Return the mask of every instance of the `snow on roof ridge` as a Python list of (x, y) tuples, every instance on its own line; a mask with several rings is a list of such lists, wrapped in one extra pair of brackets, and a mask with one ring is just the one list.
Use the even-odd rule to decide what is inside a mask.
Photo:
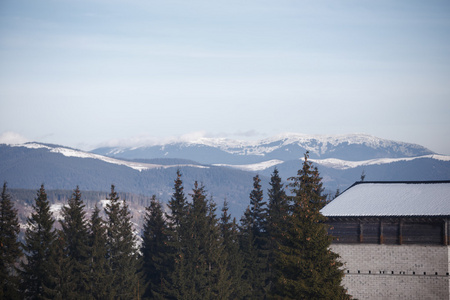
[(450, 183), (450, 180), (420, 180), (416, 181), (359, 181), (355, 182), (352, 186), (362, 184), (445, 184)]
[(369, 181), (355, 182), (352, 186), (347, 189), (334, 200), (324, 207), (321, 211), (325, 216), (330, 217), (385, 216), (439, 216), (450, 215), (450, 180), (443, 180), (439, 181)]

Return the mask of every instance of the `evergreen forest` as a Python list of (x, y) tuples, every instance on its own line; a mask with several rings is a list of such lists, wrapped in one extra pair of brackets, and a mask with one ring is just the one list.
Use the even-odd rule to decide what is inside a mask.
[(220, 212), (202, 184), (196, 181), (192, 190), (186, 191), (183, 186), (183, 176), (178, 170), (173, 183), (173, 192), (166, 209), (154, 195), (145, 211), (145, 220), (139, 243), (137, 234), (133, 230), (133, 221), (126, 199), (121, 199), (113, 184), (104, 208), (95, 206), (94, 212), (87, 217), (82, 192), (77, 186), (61, 211), (62, 217), (59, 221), (53, 216), (44, 185), (37, 190), (32, 213), (28, 218), (23, 240), (19, 239), (20, 228), (16, 210), (5, 182), (0, 201), (0, 299), (238, 299), (351, 299), (341, 282), (344, 275), (338, 255), (330, 250), (332, 237), (328, 235), (324, 217), (319, 211), (327, 202), (318, 170), (309, 162), (307, 153), (299, 171), (284, 184), (276, 168), (272, 173), (267, 191), (263, 191), (259, 175), (254, 176), (248, 206), (239, 221), (231, 217), (226, 199)]

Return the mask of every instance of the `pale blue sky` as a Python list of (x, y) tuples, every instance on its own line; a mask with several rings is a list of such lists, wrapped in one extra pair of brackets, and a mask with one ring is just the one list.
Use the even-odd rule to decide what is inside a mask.
[(301, 1), (297, 0), (237, 1), (67, 0), (1, 0), (0, 5), (0, 136), (11, 136), (87, 149), (109, 141), (136, 141), (186, 135), (196, 131), (208, 136), (228, 136), (234, 138), (261, 138), (285, 132), (312, 134), (368, 133), (383, 138), (420, 144), (442, 154), (450, 154), (450, 1), (414, 1), (408, 0), (390, 1)]

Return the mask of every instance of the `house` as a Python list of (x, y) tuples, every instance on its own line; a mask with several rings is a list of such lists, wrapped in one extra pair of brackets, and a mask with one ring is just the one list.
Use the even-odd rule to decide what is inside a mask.
[(423, 182), (357, 182), (321, 210), (322, 214), (328, 218), (329, 232), (333, 237), (332, 250), (340, 255), (345, 268), (345, 275), (343, 283), (351, 295), (359, 299), (450, 299), (450, 249), (449, 245), (450, 201), (450, 181), (425, 181)]

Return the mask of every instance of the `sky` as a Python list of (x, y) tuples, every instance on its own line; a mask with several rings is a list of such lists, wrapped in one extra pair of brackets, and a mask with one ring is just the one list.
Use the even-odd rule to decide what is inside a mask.
[(0, 8), (0, 142), (40, 141), (89, 150), (99, 146), (153, 143), (167, 138), (212, 137), (225, 137), (237, 139), (259, 139), (287, 132), (310, 134), (337, 134), (364, 133), (383, 138), (418, 144), (438, 153), (450, 155), (450, 1), (382, 0), (372, 1), (232, 0), (153, 1), (149, 0), (1, 0)]

